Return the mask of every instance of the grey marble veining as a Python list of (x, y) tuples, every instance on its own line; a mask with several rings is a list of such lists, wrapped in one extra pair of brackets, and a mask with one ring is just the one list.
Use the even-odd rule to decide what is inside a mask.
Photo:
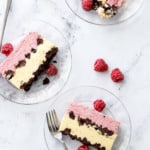
[[(149, 30), (150, 22), (147, 18), (150, 11), (149, 7), (150, 1), (146, 1), (136, 16), (127, 21), (122, 24), (107, 27), (95, 26), (87, 23), (81, 20), (74, 15), (65, 4), (65, 1), (45, 0), (13, 0), (5, 32), (4, 42), (10, 41), (18, 37), (25, 29), (24, 23), (25, 24), (35, 19), (39, 19), (44, 20), (58, 28), (62, 32), (69, 42), (71, 48), (73, 59), (72, 70), (70, 78), (62, 92), (72, 87), (83, 85), (93, 85), (103, 87), (109, 90), (118, 96), (123, 101), (129, 112), (132, 123), (132, 138), (129, 150), (137, 150), (150, 149), (149, 135), (150, 133), (150, 111), (149, 107), (150, 103), (150, 71), (149, 67), (150, 49), (150, 34)], [(31, 107), (29, 112), (28, 108), (24, 109), (20, 106), (8, 102), (0, 97), (0, 150), (18, 150), (20, 149), (25, 150), (29, 149), (43, 150), (47, 149), (44, 141), (43, 132), (44, 113), (48, 108), (49, 102), (42, 104), (42, 108), (34, 106), (34, 112)], [(109, 72), (102, 74), (98, 74), (93, 71), (93, 64), (96, 58), (103, 57), (109, 63)], [(110, 78), (110, 72), (114, 67), (119, 67), (125, 74), (125, 82), (117, 84), (112, 82)], [(4, 9), (0, 9), (0, 17), (2, 17)], [(0, 6), (5, 3), (5, 0), (0, 0)]]

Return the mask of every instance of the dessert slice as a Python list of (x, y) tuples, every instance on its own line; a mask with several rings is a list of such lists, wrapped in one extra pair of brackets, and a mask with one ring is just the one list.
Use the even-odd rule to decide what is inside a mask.
[(117, 14), (119, 8), (121, 8), (123, 4), (124, 4), (126, 0), (82, 0), (82, 8), (86, 10), (87, 11), (93, 10), (92, 9), (96, 11), (100, 17), (107, 19), (111, 18)]
[(37, 79), (40, 74), (48, 68), (49, 64), (52, 59), (56, 54), (58, 50), (58, 48), (53, 44), (49, 41), (44, 38), (39, 34), (36, 32), (30, 32), (20, 43), (16, 49), (10, 54), (2, 64), (0, 64), (0, 71), (1, 75), (5, 78), (13, 85), (19, 89), (21, 89), (25, 91), (28, 91), (30, 88), (33, 82)]
[(68, 135), (73, 139), (75, 139), (87, 145), (92, 146), (99, 150), (111, 150), (114, 142), (116, 140), (120, 124), (119, 122), (101, 113), (100, 113), (95, 110), (83, 105), (82, 104), (73, 102), (74, 103), (71, 103), (68, 109), (66, 114), (64, 116), (61, 123), (59, 131), (60, 130), (64, 135)]
[(97, 9), (96, 10), (101, 17), (104, 18), (110, 18), (116, 15), (119, 8), (123, 5), (124, 1), (125, 0), (93, 0), (95, 1), (94, 3), (94, 7), (95, 5)]

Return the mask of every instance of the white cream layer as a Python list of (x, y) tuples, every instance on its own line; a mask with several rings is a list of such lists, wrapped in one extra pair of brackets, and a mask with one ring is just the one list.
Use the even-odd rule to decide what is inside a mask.
[(43, 39), (43, 43), (39, 45), (38, 45), (36, 49), (37, 49), (36, 53), (32, 53), (31, 51), (30, 55), (30, 59), (26, 58), (25, 60), (26, 62), (25, 66), (20, 67), (15, 70), (15, 73), (12, 79), (9, 80), (12, 84), (18, 88), (20, 88), (20, 86), (24, 83), (28, 82), (32, 77), (34, 77), (33, 73), (38, 70), (39, 66), (44, 63), (42, 62), (45, 61), (46, 61), (46, 53), (52, 49), (52, 48), (56, 46), (47, 40), (45, 39)]
[(101, 146), (106, 148), (106, 150), (111, 150), (114, 142), (116, 140), (117, 134), (113, 134), (112, 136), (101, 135), (103, 134), (98, 130), (96, 130), (90, 125), (85, 125), (87, 124), (81, 125), (79, 126), (78, 120), (76, 116), (74, 120), (69, 117), (69, 114), (65, 114), (61, 123), (60, 129), (58, 130), (62, 131), (66, 129), (67, 128), (71, 129), (71, 135), (79, 137), (83, 139), (85, 136), (90, 143), (91, 141), (91, 145), (92, 143), (93, 145), (97, 143), (101, 144)]

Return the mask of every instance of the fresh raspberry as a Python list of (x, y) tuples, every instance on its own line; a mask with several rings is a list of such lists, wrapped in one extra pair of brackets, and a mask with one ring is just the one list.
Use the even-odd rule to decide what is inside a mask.
[(8, 56), (13, 50), (14, 49), (12, 44), (11, 43), (7, 43), (3, 45), (1, 51), (4, 55)]
[(93, 6), (93, 0), (82, 0), (82, 8), (87, 11), (88, 11), (92, 10)]
[(121, 72), (119, 68), (116, 68), (112, 70), (111, 75), (111, 79), (115, 82), (119, 82), (123, 80), (124, 80), (124, 76), (122, 72)]
[(58, 72), (58, 70), (55, 65), (51, 64), (50, 63), (48, 70), (47, 68), (46, 72), (48, 75), (53, 76), (57, 74)]
[(102, 109), (104, 109), (106, 105), (104, 101), (102, 100), (98, 100), (100, 99), (96, 100), (95, 100), (93, 104), (95, 109), (96, 110), (100, 112), (104, 110)]
[(84, 145), (83, 145), (79, 147), (78, 146), (78, 150), (89, 150), (88, 146)]
[(104, 60), (100, 58), (96, 60), (94, 64), (94, 70), (98, 72), (103, 72), (108, 70), (108, 66)]

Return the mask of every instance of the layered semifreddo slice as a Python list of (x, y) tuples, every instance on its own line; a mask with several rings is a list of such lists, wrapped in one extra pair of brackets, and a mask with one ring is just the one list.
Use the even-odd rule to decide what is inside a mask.
[(111, 18), (117, 14), (118, 10), (122, 7), (126, 0), (93, 0), (93, 9), (95, 9), (97, 11), (98, 15), (102, 17), (103, 18), (107, 19)]
[(52, 43), (46, 39), (42, 37), (39, 33), (35, 32), (30, 32), (29, 34), (25, 36), (16, 49), (6, 58), (2, 64), (0, 64), (0, 71), (1, 75), (5, 78), (13, 85), (17, 88), (22, 90), (27, 91), (29, 90), (33, 82), (37, 80), (38, 76), (47, 69), (49, 64), (52, 59), (56, 54), (58, 50), (58, 48)]
[(75, 139), (87, 145), (92, 146), (99, 150), (111, 150), (114, 142), (116, 140), (120, 124), (119, 122), (103, 114), (98, 112), (95, 110), (81, 104), (80, 103), (72, 102), (69, 106), (69, 107), (66, 113), (63, 118), (59, 129), (64, 135), (68, 135), (73, 139)]

